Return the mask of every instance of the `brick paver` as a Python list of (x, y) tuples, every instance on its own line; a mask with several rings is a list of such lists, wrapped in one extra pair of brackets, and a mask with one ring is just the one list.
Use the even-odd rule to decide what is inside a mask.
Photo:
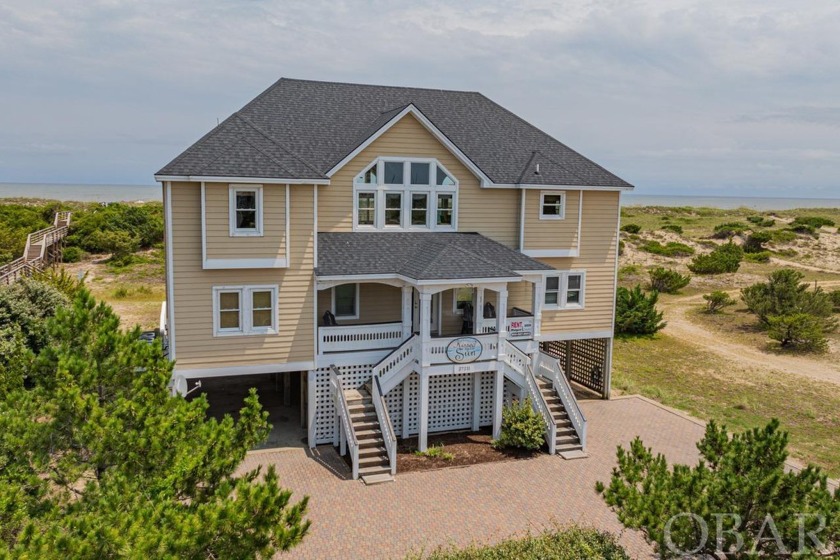
[(699, 423), (640, 398), (634, 397), (605, 401), (583, 401), (581, 405), (588, 422), (588, 459), (568, 461), (546, 455), (535, 458), (397, 475), (396, 482), (368, 487), (349, 478), (349, 470), (330, 446), (321, 446), (313, 452), (301, 450), (265, 451), (250, 453), (241, 467), (247, 469), (270, 464), (276, 465), (282, 485), (293, 490), (296, 496), (309, 495), (312, 530), (301, 545), (280, 558), (331, 559), (402, 558), (411, 551), (429, 550), (445, 544), (490, 543), (556, 524), (575, 523), (614, 532), (631, 555), (642, 558), (652, 557), (652, 551), (638, 532), (625, 530), (594, 489), (597, 480), (608, 482), (615, 459), (616, 445), (627, 445), (637, 434), (656, 452), (663, 452), (671, 462), (693, 463), (698, 459), (695, 444), (703, 435), (704, 427)]

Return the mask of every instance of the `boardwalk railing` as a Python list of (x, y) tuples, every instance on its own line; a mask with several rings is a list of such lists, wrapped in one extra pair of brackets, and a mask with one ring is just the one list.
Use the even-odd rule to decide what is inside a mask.
[(64, 239), (68, 234), (71, 212), (58, 212), (55, 216), (53, 226), (28, 234), (23, 256), (0, 267), (0, 284), (11, 284), (24, 277), (31, 276), (54, 262), (57, 257), (54, 251), (50, 250)]

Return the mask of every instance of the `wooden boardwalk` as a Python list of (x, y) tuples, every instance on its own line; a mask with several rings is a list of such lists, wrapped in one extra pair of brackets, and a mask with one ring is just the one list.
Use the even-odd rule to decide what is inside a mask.
[(23, 256), (0, 267), (0, 285), (12, 284), (21, 278), (30, 276), (52, 264), (60, 259), (65, 239), (69, 229), (71, 212), (58, 212), (55, 216), (53, 226), (29, 234)]

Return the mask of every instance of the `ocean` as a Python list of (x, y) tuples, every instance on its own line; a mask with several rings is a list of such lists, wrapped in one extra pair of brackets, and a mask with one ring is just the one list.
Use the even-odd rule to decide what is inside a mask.
[[(147, 201), (160, 201), (162, 197), (161, 185), (113, 185), (0, 183), (0, 198), (39, 198), (88, 202)], [(648, 195), (625, 192), (622, 196), (622, 205), (627, 206), (678, 206), (711, 207), (725, 209), (745, 207), (761, 211), (768, 210), (783, 210), (797, 208), (840, 208), (840, 199), (812, 198), (727, 197), (716, 197), (665, 195)]]

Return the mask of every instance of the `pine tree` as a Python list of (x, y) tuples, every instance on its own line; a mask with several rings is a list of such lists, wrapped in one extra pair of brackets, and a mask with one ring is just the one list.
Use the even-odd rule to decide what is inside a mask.
[(293, 504), (290, 491), (280, 488), (275, 470), (235, 473), (247, 450), (265, 439), (268, 432), (267, 413), (261, 409), (255, 390), (246, 398), (239, 419), (207, 419), (205, 397), (188, 400), (170, 395), (167, 389), (172, 367), (158, 346), (138, 340), (139, 331), (121, 332), (118, 318), (107, 305), (99, 304), (83, 289), (68, 308), (59, 309), (55, 318), (48, 321), (50, 344), (38, 355), (30, 373), (35, 387), (25, 389), (21, 380), (6, 383), (6, 398), (0, 405), (0, 537), (10, 557), (53, 558), (265, 558), (298, 544), (308, 531), (307, 497)]

